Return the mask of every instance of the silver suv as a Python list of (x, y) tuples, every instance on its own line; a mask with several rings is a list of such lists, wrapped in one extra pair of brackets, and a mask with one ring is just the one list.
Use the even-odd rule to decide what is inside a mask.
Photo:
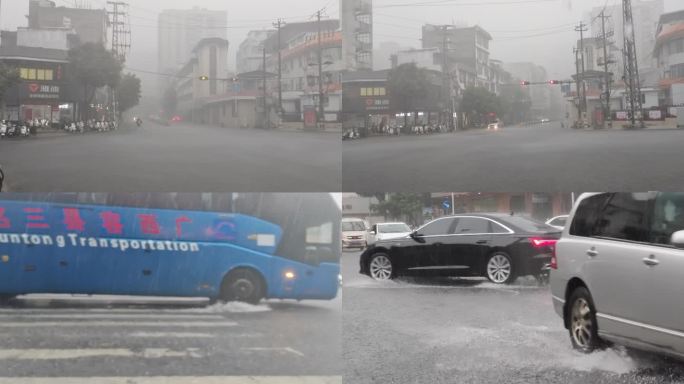
[(563, 318), (574, 348), (587, 353), (601, 347), (608, 341), (639, 349), (661, 353), (684, 359), (684, 193), (651, 193), (604, 193), (583, 195), (575, 207), (556, 249), (556, 254), (552, 260), (551, 287), (555, 310)]

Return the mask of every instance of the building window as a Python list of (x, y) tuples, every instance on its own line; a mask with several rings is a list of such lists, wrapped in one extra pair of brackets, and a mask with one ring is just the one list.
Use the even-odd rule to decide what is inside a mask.
[(360, 94), (363, 98), (364, 97), (368, 96), (367, 92), (368, 88), (361, 88), (360, 90)]

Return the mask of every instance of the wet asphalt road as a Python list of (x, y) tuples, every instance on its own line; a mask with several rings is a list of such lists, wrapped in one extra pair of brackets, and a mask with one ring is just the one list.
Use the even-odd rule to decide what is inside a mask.
[(684, 190), (684, 168), (680, 166), (683, 158), (684, 130), (592, 131), (562, 129), (559, 122), (542, 125), (523, 127), (508, 127), (499, 132), (473, 131), (426, 136), (378, 137), (360, 140), (348, 141), (343, 144), (343, 191), (371, 192), (382, 191), (422, 192), (447, 190), (501, 192), (538, 190), (559, 192), (597, 190), (625, 191), (658, 190)]
[(667, 360), (663, 358), (618, 347), (588, 355), (573, 351), (567, 332), (553, 309), (548, 287), (539, 287), (533, 279), (520, 279), (514, 286), (500, 287), (480, 279), (407, 279), (396, 282), (378, 283), (358, 274), (358, 253), (345, 253), (342, 258), (345, 283), (343, 307), (343, 355), (345, 360), (344, 383), (446, 383), (545, 383), (572, 384), (601, 383), (609, 384), (684, 383), (684, 364)]
[[(207, 307), (196, 301), (142, 301), (136, 298), (97, 298), (39, 295), (15, 301), (11, 307), (0, 308), (0, 383), (11, 382), (24, 383), (18, 379), (51, 377), (45, 383), (67, 383), (78, 377), (89, 382), (104, 382), (104, 378), (126, 378), (128, 383), (138, 383), (144, 377), (164, 378), (166, 383), (189, 382), (193, 379), (210, 377), (221, 378), (218, 382), (229, 382), (227, 378), (238, 377), (238, 382), (271, 384), (308, 383), (317, 384), (340, 383), (343, 363), (341, 359), (341, 298), (328, 302), (269, 301), (258, 306), (235, 303)], [(277, 381), (268, 377), (294, 377), (289, 381)]]
[(148, 123), (141, 129), (123, 129), (119, 132), (65, 136), (46, 135), (24, 139), (0, 139), (0, 163), (6, 174), (6, 187), (13, 192), (58, 191), (139, 192), (225, 192), (322, 192), (339, 191), (341, 184), (341, 141), (339, 135), (330, 133), (309, 133), (248, 130), (182, 125), (164, 127)]

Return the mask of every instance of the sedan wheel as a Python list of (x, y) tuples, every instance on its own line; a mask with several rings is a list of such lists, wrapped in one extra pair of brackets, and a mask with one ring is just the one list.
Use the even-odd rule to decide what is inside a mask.
[(506, 254), (499, 253), (490, 257), (490, 258), (487, 264), (487, 276), (489, 280), (497, 284), (502, 284), (509, 283), (512, 279), (513, 275), (512, 264), (510, 259)]
[(369, 266), (370, 274), (373, 279), (383, 281), (390, 280), (392, 277), (393, 270), (391, 261), (387, 255), (383, 254), (378, 254), (373, 256)]

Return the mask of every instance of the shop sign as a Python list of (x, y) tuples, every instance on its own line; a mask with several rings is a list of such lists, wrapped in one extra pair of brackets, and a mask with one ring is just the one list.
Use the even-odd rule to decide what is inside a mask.
[(49, 99), (56, 100), (60, 98), (60, 86), (56, 85), (52, 85), (33, 83), (27, 84), (28, 94), (29, 99)]
[(390, 103), (390, 99), (367, 99), (365, 100), (366, 104), (366, 110), (369, 111), (374, 111), (389, 110)]

